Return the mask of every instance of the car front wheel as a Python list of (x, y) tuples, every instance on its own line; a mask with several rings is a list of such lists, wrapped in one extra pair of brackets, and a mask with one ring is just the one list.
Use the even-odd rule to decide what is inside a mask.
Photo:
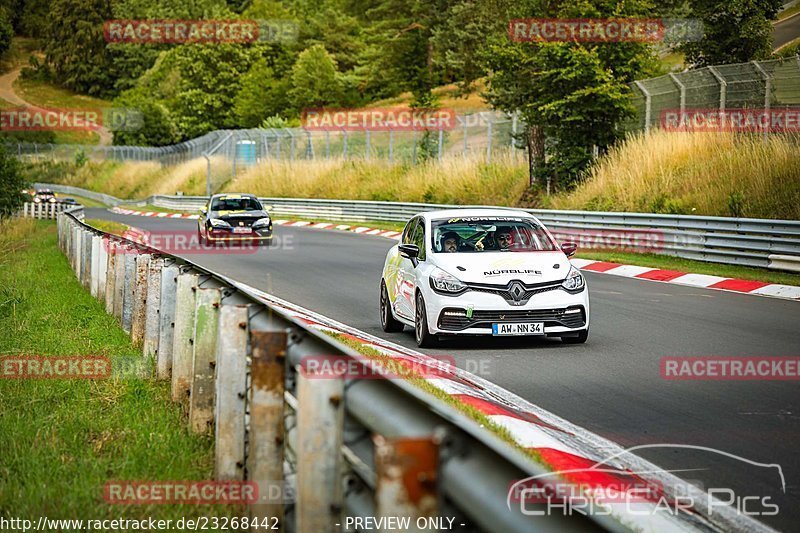
[(416, 299), (415, 322), (415, 337), (418, 347), (429, 347), (434, 346), (437, 342), (437, 337), (429, 332), (427, 321), (427, 317), (424, 300), (421, 293), (417, 293)]
[(382, 328), (384, 332), (401, 332), (404, 328), (403, 324), (394, 318), (391, 309), (391, 303), (389, 299), (384, 280), (381, 281), (380, 296), (380, 311)]

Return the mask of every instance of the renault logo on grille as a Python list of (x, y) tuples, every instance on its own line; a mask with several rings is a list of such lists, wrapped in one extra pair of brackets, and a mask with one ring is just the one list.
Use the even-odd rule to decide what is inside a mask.
[(519, 281), (515, 281), (509, 284), (508, 292), (514, 301), (518, 301), (522, 300), (524, 296), (526, 291), (523, 285)]

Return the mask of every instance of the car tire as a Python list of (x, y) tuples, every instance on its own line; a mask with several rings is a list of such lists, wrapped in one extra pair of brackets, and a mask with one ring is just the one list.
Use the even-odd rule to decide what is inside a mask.
[(199, 227), (198, 228), (197, 232), (198, 238), (198, 243), (201, 247), (202, 246), (205, 244), (203, 235)]
[(585, 343), (588, 338), (588, 328), (581, 331), (575, 336), (562, 336), (561, 339), (563, 343), (568, 344), (578, 344)]
[(380, 302), (381, 325), (384, 332), (401, 332), (404, 328), (404, 324), (394, 318), (393, 313), (392, 313), (387, 290), (384, 282), (382, 279), (380, 290)]
[(423, 348), (435, 346), (438, 340), (436, 336), (431, 334), (428, 327), (426, 310), (423, 295), (418, 291), (416, 296), (415, 323), (415, 339), (418, 346)]

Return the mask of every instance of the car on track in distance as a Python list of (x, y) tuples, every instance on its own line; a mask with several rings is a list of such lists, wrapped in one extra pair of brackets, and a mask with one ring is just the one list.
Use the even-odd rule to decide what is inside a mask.
[(227, 193), (213, 195), (201, 210), (201, 215), (198, 220), (198, 237), (201, 244), (240, 242), (266, 244), (272, 240), (273, 234), (273, 224), (268, 212), (264, 208), (256, 196), (251, 194), (236, 194)]
[(574, 243), (559, 244), (539, 220), (527, 212), (508, 209), (453, 209), (425, 212), (411, 218), (405, 227), (399, 242), (387, 252), (380, 284), (380, 314), (383, 331), (400, 332), (406, 326), (414, 327), (417, 344), (422, 347), (434, 345), (440, 337), (461, 335), (534, 336), (560, 337), (565, 343), (582, 343), (587, 340), (589, 328), (589, 296), (585, 278), (568, 260), (577, 251)]
[(56, 203), (57, 201), (56, 195), (53, 190), (47, 189), (38, 189), (33, 196), (33, 203)]

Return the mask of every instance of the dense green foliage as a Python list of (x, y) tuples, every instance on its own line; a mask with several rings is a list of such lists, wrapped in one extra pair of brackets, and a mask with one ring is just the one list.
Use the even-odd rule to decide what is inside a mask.
[[(563, 188), (580, 180), (596, 154), (603, 154), (622, 134), (621, 125), (631, 114), (629, 83), (634, 79), (661, 73), (653, 46), (641, 43), (547, 43), (513, 42), (508, 35), (508, 21), (519, 18), (695, 17), (705, 24), (705, 38), (681, 46), (689, 62), (700, 65), (762, 58), (770, 52), (770, 23), (782, 0), (581, 0), (276, 0), (51, 0), (0, 0), (0, 50), (2, 54), (7, 29), (41, 38), (45, 58), (33, 61), (37, 77), (80, 93), (113, 99), (115, 106), (136, 108), (143, 114), (144, 127), (136, 131), (115, 131), (115, 144), (163, 145), (189, 139), (219, 128), (256, 127), (268, 123), (295, 124), (306, 108), (357, 107), (409, 92), (411, 107), (424, 108), (439, 107), (433, 88), (453, 82), (466, 92), (479, 79), (486, 86), (486, 99), (494, 109), (520, 113), (524, 127), (517, 140), (529, 153), (531, 181)], [(164, 44), (106, 43), (102, 23), (110, 19), (251, 19), (291, 30), (248, 43)], [(431, 156), (435, 134), (423, 132), (416, 152), (421, 159)]]
[(26, 186), (25, 180), (20, 170), (19, 162), (14, 158), (6, 154), (4, 149), (0, 146), (0, 218), (12, 215), (21, 209), (25, 196), (22, 191)]

